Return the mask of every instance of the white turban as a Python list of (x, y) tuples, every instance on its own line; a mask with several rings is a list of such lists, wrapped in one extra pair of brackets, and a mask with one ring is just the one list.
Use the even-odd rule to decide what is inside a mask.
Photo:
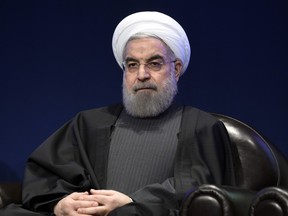
[(183, 65), (180, 75), (184, 73), (188, 66), (190, 58), (191, 51), (189, 41), (186, 34), (184, 30), (177, 21), (170, 17), (162, 13), (158, 12), (150, 11), (145, 12), (138, 12), (130, 15), (125, 18), (119, 23), (114, 32), (112, 42), (112, 46), (114, 55), (120, 67), (122, 68), (123, 58), (123, 54), (126, 44), (130, 37), (138, 33), (145, 33), (149, 34), (154, 35), (162, 39), (170, 48), (174, 52), (175, 56), (181, 60)]

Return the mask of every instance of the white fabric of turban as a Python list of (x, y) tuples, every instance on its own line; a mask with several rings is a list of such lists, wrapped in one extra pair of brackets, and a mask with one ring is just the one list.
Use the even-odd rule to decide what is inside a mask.
[(143, 33), (156, 36), (162, 39), (170, 48), (174, 53), (176, 57), (182, 61), (183, 66), (180, 76), (186, 71), (190, 60), (191, 51), (189, 41), (186, 34), (184, 30), (178, 22), (169, 16), (165, 14), (159, 12), (153, 11), (145, 11), (131, 14), (122, 20), (117, 26), (114, 32), (112, 40), (112, 46), (114, 55), (118, 64), (122, 69), (123, 58), (123, 54), (126, 44), (130, 37), (138, 33)]

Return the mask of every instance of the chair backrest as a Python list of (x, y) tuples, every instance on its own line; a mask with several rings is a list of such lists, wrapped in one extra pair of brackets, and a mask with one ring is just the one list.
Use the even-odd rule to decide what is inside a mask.
[(279, 186), (280, 182), (280, 168), (277, 157), (275, 154), (276, 149), (272, 148), (272, 144), (259, 133), (254, 129), (248, 125), (238, 120), (228, 116), (213, 113), (213, 115), (223, 122), (227, 130), (230, 137), (231, 142), (237, 146), (241, 166), (240, 171), (242, 175), (242, 179), (238, 182), (240, 187), (254, 190), (258, 190), (270, 186)]

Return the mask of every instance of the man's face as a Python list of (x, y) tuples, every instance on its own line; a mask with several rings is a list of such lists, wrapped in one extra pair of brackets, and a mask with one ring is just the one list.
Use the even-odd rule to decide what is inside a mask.
[(155, 116), (166, 110), (170, 105), (177, 92), (177, 83), (182, 65), (180, 61), (175, 59), (165, 44), (160, 39), (150, 38), (143, 38), (131, 40), (127, 43), (124, 55), (125, 65), (125, 70), (123, 80), (123, 93), (124, 105), (129, 114), (138, 117), (142, 117)]

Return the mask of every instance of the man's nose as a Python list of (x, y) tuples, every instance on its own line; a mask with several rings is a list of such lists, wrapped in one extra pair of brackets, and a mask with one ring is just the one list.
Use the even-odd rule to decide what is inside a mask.
[(150, 79), (151, 75), (150, 76), (150, 72), (146, 65), (142, 64), (140, 65), (139, 66), (139, 71), (138, 69), (137, 79), (141, 81), (143, 81), (149, 79)]

